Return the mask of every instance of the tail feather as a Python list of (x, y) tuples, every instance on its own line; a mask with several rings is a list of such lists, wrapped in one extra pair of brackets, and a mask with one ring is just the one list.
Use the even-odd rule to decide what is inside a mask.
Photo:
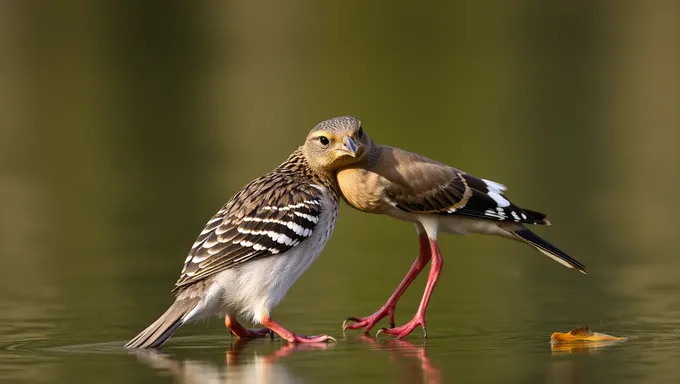
[(548, 226), (552, 225), (551, 224), (547, 218), (547, 215), (544, 214), (540, 212), (522, 208), (524, 209), (521, 210), (528, 216), (529, 220), (533, 221), (532, 224)]
[(531, 245), (544, 254), (561, 264), (569, 268), (577, 269), (582, 273), (586, 274), (586, 269), (584, 265), (578, 261), (529, 230), (524, 227), (519, 227), (521, 228), (510, 230), (510, 231), (517, 239)]
[(164, 344), (175, 332), (181, 326), (188, 320), (187, 315), (198, 305), (199, 301), (197, 298), (182, 300), (177, 300), (153, 323), (126, 344), (124, 347), (132, 349), (137, 348), (157, 348)]

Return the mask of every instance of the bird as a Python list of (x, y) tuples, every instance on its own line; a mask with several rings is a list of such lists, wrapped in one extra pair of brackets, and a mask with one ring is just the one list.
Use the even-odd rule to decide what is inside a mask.
[[(216, 315), (225, 317), (225, 324), (235, 336), (245, 339), (276, 334), (289, 343), (311, 343), (336, 341), (329, 335), (306, 336), (298, 335), (285, 328), (271, 318), (271, 311), (283, 298), (293, 283), (318, 257), (332, 233), (338, 216), (339, 192), (334, 171), (353, 159), (354, 149), (330, 134), (324, 126), (317, 126), (309, 132), (303, 145), (299, 147), (280, 165), (272, 171), (250, 182), (237, 192), (208, 222), (197, 238), (185, 260), (181, 274), (173, 289), (174, 301), (163, 315), (127, 343), (125, 349), (159, 348), (184, 324)], [(263, 329), (247, 329), (237, 321), (240, 316), (263, 325)]]
[[(363, 129), (361, 121), (354, 117), (346, 116), (329, 120), (320, 124), (331, 127), (332, 140), (346, 142), (353, 153), (346, 163), (335, 171), (342, 199), (352, 207), (365, 212), (385, 215), (414, 224), (419, 238), (419, 254), (407, 274), (388, 301), (372, 315), (365, 317), (348, 317), (343, 323), (343, 330), (363, 328), (366, 334), (383, 318), (389, 317), (390, 328), (381, 328), (376, 335), (383, 333), (402, 339), (420, 325), (427, 335), (425, 312), (442, 269), (443, 261), (437, 240), (439, 232), (465, 235), (470, 234), (492, 235), (519, 241), (531, 246), (564, 266), (586, 273), (585, 266), (530, 230), (527, 225), (550, 225), (545, 214), (516, 206), (504, 194), (506, 188), (503, 184), (475, 176), (432, 159), (391, 146), (376, 144)], [(403, 325), (395, 327), (394, 316), (397, 301), (431, 259), (431, 264), (424, 294), (414, 317)]]

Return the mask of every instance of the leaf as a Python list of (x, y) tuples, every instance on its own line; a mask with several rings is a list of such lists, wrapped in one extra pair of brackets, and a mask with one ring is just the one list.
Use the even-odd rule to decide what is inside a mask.
[(612, 341), (623, 341), (627, 339), (624, 337), (618, 337), (602, 333), (592, 332), (589, 327), (585, 326), (576, 328), (566, 333), (556, 332), (551, 335), (551, 343), (560, 343), (583, 342)]

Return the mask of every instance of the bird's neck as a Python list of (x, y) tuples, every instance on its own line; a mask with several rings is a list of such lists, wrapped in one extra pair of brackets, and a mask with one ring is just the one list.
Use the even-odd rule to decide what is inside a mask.
[(381, 152), (380, 145), (372, 144), (370, 150), (362, 157), (361, 162), (361, 166), (366, 169), (371, 169), (376, 165), (379, 160)]
[(339, 168), (337, 172), (338, 173), (344, 170), (354, 169), (358, 169), (369, 170), (374, 168), (378, 163), (380, 159), (381, 155), (381, 150), (380, 145), (372, 144), (369, 150), (363, 154), (360, 158), (353, 162), (352, 162), (345, 166)]
[(279, 168), (286, 171), (295, 173), (300, 176), (308, 179), (317, 184), (324, 186), (337, 196), (341, 195), (340, 194), (335, 172), (322, 169), (317, 169), (311, 165), (305, 156), (301, 147), (298, 147)]

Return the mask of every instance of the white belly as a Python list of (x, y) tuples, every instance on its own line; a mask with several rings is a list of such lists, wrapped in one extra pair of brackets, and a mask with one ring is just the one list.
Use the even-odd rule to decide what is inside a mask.
[(507, 236), (509, 234), (499, 227), (497, 222), (490, 220), (467, 217), (450, 215), (452, 216), (444, 216), (439, 219), (441, 232), (444, 232), (463, 235), (474, 234), (482, 234), (503, 236)]
[(495, 221), (459, 215), (422, 214), (414, 214), (409, 212), (405, 212), (396, 208), (394, 208), (386, 212), (388, 215), (398, 219), (423, 225), (422, 218), (426, 218), (429, 220), (435, 220), (437, 224), (437, 228), (442, 232), (461, 235), (478, 234), (498, 235), (507, 237), (507, 232), (500, 228)]

